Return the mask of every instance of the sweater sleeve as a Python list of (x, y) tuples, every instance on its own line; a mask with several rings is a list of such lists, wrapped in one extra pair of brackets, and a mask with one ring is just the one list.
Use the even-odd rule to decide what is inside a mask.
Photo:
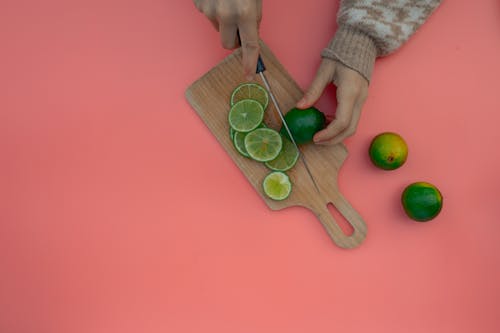
[(322, 52), (322, 57), (336, 60), (357, 71), (370, 82), (371, 75), (376, 57), (387, 55), (396, 50), (409, 39), (441, 2), (440, 0), (341, 0), (339, 11), (337, 16), (338, 28), (333, 38)]

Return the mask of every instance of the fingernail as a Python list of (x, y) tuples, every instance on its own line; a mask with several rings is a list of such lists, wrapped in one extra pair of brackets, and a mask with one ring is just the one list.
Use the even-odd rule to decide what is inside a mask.
[(247, 81), (252, 81), (254, 77), (252, 74), (247, 74), (246, 77)]
[(313, 137), (313, 142), (316, 144), (320, 144), (324, 141), (320, 138)]
[(298, 101), (296, 105), (298, 106), (296, 107), (300, 107), (304, 106), (305, 102), (305, 101), (304, 99), (300, 99), (302, 100)]

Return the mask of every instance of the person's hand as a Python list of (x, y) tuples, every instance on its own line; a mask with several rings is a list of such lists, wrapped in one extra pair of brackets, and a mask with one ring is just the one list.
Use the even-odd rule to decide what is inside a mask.
[(310, 107), (319, 99), (327, 85), (331, 82), (337, 87), (337, 106), (335, 118), (325, 129), (316, 133), (313, 139), (316, 144), (336, 144), (341, 142), (346, 138), (354, 134), (361, 114), (362, 107), (368, 95), (368, 82), (360, 73), (345, 66), (341, 63), (327, 58), (323, 58), (318, 70), (315, 78), (302, 99), (298, 102), (296, 106), (302, 109)]
[(220, 34), (222, 46), (227, 49), (233, 49), (239, 46), (237, 35), (238, 30), (240, 35), (243, 57), (243, 62), (244, 72), (248, 80), (252, 80), (255, 74), (256, 66), (259, 53), (259, 37), (258, 30), (261, 19), (262, 0), (194, 0), (195, 5), (200, 11), (206, 15)]

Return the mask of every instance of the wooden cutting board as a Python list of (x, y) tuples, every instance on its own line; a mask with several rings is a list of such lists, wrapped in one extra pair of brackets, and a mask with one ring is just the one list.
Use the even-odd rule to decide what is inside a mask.
[[(238, 49), (192, 84), (186, 91), (186, 98), (191, 105), (269, 207), (273, 210), (277, 210), (296, 205), (305, 207), (313, 211), (333, 241), (342, 248), (353, 248), (361, 244), (366, 236), (366, 225), (361, 217), (338, 190), (337, 180), (338, 172), (347, 155), (347, 150), (343, 144), (331, 146), (321, 146), (312, 144), (302, 145), (300, 149), (308, 164), (311, 172), (320, 190), (318, 194), (303, 164), (299, 160), (293, 169), (287, 172), (293, 184), (292, 194), (283, 201), (275, 201), (266, 197), (262, 189), (263, 178), (271, 171), (263, 164), (241, 156), (235, 149), (229, 135), (228, 113), (230, 96), (235, 87), (239, 84), (246, 81), (243, 75), (241, 60), (241, 49)], [(301, 90), (265, 44), (261, 42), (261, 56), (266, 67), (265, 74), (281, 108), (285, 112), (293, 107), (303, 94)], [(333, 204), (351, 225), (353, 229), (352, 234), (346, 235), (335, 221), (328, 208), (328, 204)], [(281, 126), (281, 122), (276, 110), (270, 101), (264, 121), (270, 127), (278, 130)], [(257, 75), (256, 82), (263, 85)]]

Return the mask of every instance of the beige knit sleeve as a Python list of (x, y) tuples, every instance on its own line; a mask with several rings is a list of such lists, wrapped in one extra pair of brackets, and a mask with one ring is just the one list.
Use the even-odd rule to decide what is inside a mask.
[(340, 7), (337, 17), (338, 27), (337, 32), (326, 48), (321, 53), (322, 57), (336, 60), (357, 71), (370, 81), (374, 63), (377, 56), (384, 56), (398, 49), (425, 21), (428, 17), (440, 4), (441, 0), (341, 0)]

